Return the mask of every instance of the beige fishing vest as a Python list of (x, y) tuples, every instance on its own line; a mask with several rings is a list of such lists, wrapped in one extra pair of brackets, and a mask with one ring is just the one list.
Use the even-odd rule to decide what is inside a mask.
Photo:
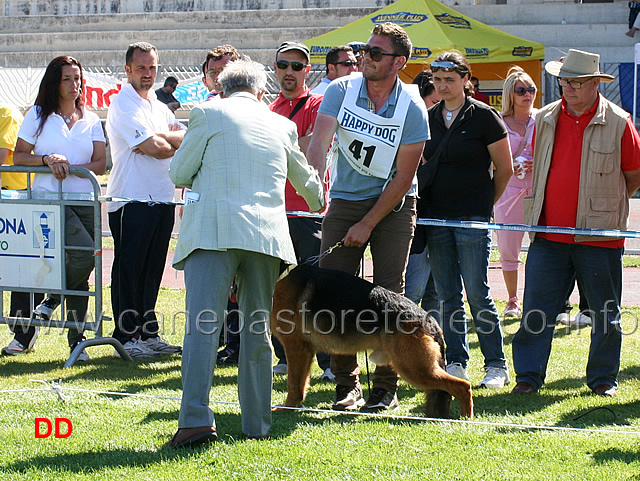
[[(621, 141), (629, 114), (600, 95), (596, 113), (586, 128), (583, 139), (580, 178), (576, 224), (577, 228), (611, 229), (626, 230), (629, 212), (629, 202), (624, 174), (621, 168)], [(532, 196), (525, 198), (525, 223), (537, 226), (542, 210), (547, 179), (552, 158), (557, 119), (561, 111), (561, 100), (543, 107), (537, 114), (533, 166)], [(576, 235), (573, 239), (577, 242), (608, 241), (618, 239), (610, 237)], [(536, 234), (531, 232), (530, 237), (532, 242)]]

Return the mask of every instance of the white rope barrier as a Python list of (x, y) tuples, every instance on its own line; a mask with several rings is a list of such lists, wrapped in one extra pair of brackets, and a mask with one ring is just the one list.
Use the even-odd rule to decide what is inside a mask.
[[(542, 425), (510, 423), (456, 419), (444, 419), (419, 416), (410, 416), (387, 414), (338, 411), (326, 409), (272, 406), (272, 409), (305, 413), (312, 413), (336, 416), (358, 416), (384, 420), (401, 421), (414, 421), (435, 423), (451, 425), (462, 425), (498, 428), (508, 428), (516, 430), (530, 430), (595, 434), (620, 434), (636, 436), (640, 436), (640, 431), (604, 429), (570, 427), (566, 426), (548, 426)], [(67, 402), (61, 391), (107, 395), (112, 396), (130, 397), (163, 400), (181, 401), (180, 397), (98, 390), (62, 387), (62, 381), (48, 383), (44, 380), (30, 379), (30, 381), (44, 384), (46, 387), (39, 389), (18, 389), (0, 390), (0, 394), (28, 392), (54, 392), (62, 402)], [(238, 402), (222, 401), (209, 401), (213, 405), (240, 406)]]
[[(415, 222), (419, 225), (446, 227), (453, 227), (478, 229), (531, 232), (591, 236), (613, 237), (624, 238), (640, 238), (640, 232), (636, 231), (609, 229), (589, 229), (555, 226), (541, 226), (522, 224), (512, 224), (472, 221), (449, 220), (425, 218), (420, 218)], [(184, 202), (167, 202), (143, 201), (126, 198), (102, 196), (99, 202), (138, 203), (146, 203), (152, 205), (184, 205)], [(323, 218), (323, 214), (312, 213), (303, 211), (287, 211), (288, 216), (296, 217)]]

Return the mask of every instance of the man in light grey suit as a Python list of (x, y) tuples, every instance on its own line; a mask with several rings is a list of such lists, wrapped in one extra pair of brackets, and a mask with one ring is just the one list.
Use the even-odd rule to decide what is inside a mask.
[(285, 207), (285, 182), (288, 178), (313, 211), (322, 210), (324, 203), (321, 180), (298, 148), (296, 124), (270, 111), (261, 101), (267, 78), (263, 65), (251, 61), (239, 60), (228, 65), (219, 77), (226, 98), (218, 102), (205, 102), (191, 111), (188, 131), (171, 164), (169, 175), (176, 185), (191, 188), (184, 211), (180, 236), (174, 258), (174, 267), (185, 271), (187, 320), (182, 363), (183, 393), (177, 432), (166, 446), (183, 447), (214, 440), (217, 436), (214, 415), (208, 406), (219, 336), (231, 282), (236, 276), (239, 290), (241, 341), (238, 382), (239, 397), (242, 414), (242, 431), (250, 438), (262, 439), (268, 436), (271, 425), (272, 356), (268, 325), (273, 293), (281, 260), (293, 265), (296, 259), (288, 228)]

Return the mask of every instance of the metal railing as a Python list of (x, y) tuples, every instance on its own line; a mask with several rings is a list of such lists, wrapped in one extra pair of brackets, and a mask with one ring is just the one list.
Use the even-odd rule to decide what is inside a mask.
[[(68, 170), (70, 175), (88, 179), (93, 187), (93, 193), (66, 193), (62, 191), (62, 182), (58, 180), (58, 192), (33, 191), (30, 174), (39, 174), (52, 175), (49, 167), (1, 166), (0, 173), (27, 173), (27, 191), (2, 191), (0, 198), (0, 219), (10, 218), (19, 206), (29, 206), (32, 210), (39, 207), (43, 210), (58, 212), (60, 232), (58, 237), (59, 241), (50, 247), (50, 233), (32, 219), (22, 220), (22, 229), (28, 242), (36, 242), (40, 255), (6, 253), (9, 242), (0, 252), (0, 256), (24, 258), (25, 263), (38, 257), (43, 264), (47, 264), (47, 259), (61, 263), (59, 288), (44, 287), (41, 285), (23, 285), (32, 281), (28, 279), (16, 283), (15, 273), (6, 272), (7, 267), (0, 269), (0, 324), (7, 324), (15, 328), (41, 327), (65, 329), (72, 328), (81, 332), (87, 330), (94, 332), (96, 337), (79, 342), (64, 365), (66, 368), (72, 366), (86, 347), (108, 344), (114, 346), (122, 359), (132, 360), (118, 340), (108, 337), (103, 337), (103, 321), (111, 319), (104, 315), (102, 289), (102, 224), (100, 202), (101, 188), (96, 176), (86, 168), (72, 167)], [(90, 246), (66, 245), (65, 209), (72, 206), (93, 208), (94, 245)], [(72, 290), (66, 288), (66, 255), (68, 251), (91, 251), (94, 259), (94, 290)], [(40, 319), (33, 315), (34, 295), (43, 291), (60, 296), (60, 319)], [(3, 297), (4, 291), (26, 292), (30, 294), (31, 317), (16, 317), (6, 316)], [(90, 320), (90, 306), (84, 319), (71, 320), (66, 318), (66, 301), (68, 296), (88, 297), (94, 300), (94, 320)], [(0, 233), (8, 234), (4, 228)], [(4, 241), (0, 235), (0, 245)], [(32, 284), (39, 284), (36, 279)], [(14, 225), (21, 225), (18, 221)]]

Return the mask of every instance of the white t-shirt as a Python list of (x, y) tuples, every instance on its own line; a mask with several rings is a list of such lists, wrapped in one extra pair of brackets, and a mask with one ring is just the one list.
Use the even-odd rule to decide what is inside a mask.
[[(32, 152), (36, 155), (60, 154), (65, 156), (71, 165), (80, 165), (90, 163), (94, 150), (93, 141), (105, 142), (105, 138), (99, 117), (94, 113), (81, 108), (83, 117), (74, 124), (70, 130), (62, 117), (55, 113), (50, 114), (46, 120), (40, 134), (36, 135), (40, 122), (38, 114), (40, 107), (34, 106), (27, 112), (17, 136), (29, 144), (35, 145)], [(93, 193), (94, 189), (89, 179), (69, 175), (62, 183), (62, 192), (86, 192)], [(52, 174), (36, 174), (32, 186), (33, 191), (58, 192), (58, 182)]]
[[(145, 201), (173, 202), (175, 187), (167, 175), (171, 158), (159, 159), (140, 153), (133, 152), (134, 148), (158, 132), (170, 132), (170, 125), (175, 124), (185, 129), (183, 125), (176, 120), (174, 115), (165, 104), (157, 100), (153, 91), (149, 91), (149, 100), (143, 99), (130, 84), (124, 84), (119, 94), (113, 99), (108, 111), (106, 128), (110, 144), (110, 148), (113, 165), (107, 188), (107, 196)], [(114, 212), (124, 205), (123, 203), (109, 202), (107, 208), (109, 212)]]

